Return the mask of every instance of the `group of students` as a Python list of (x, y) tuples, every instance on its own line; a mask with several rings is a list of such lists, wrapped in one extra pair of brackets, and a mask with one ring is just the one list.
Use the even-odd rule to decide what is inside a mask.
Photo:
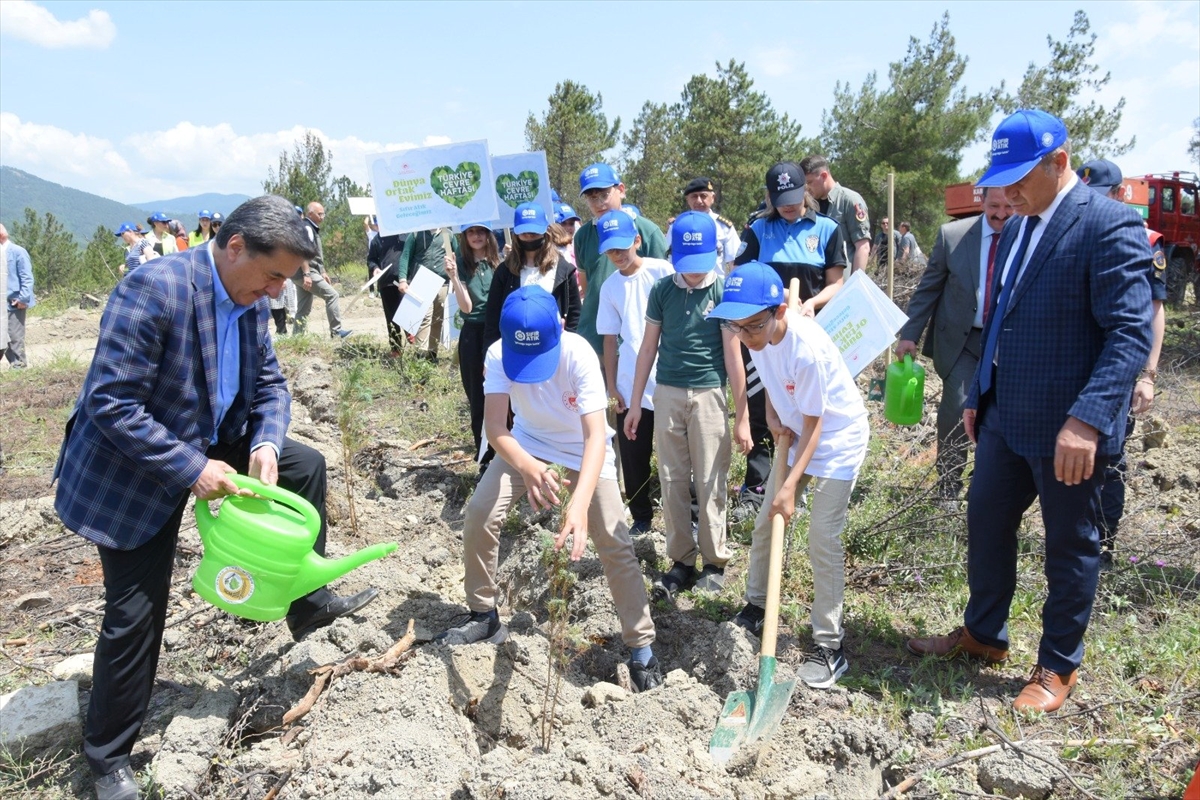
[(198, 224), (194, 230), (188, 231), (179, 220), (172, 219), (163, 212), (156, 212), (147, 218), (148, 230), (133, 222), (123, 222), (114, 232), (114, 236), (122, 240), (126, 246), (124, 262), (119, 268), (122, 275), (156, 257), (178, 252), (206, 243), (217, 234), (225, 217), (221, 213), (203, 209), (198, 212)]
[[(609, 164), (590, 164), (580, 175), (580, 191), (595, 219), (574, 231), (572, 264), (556, 243), (555, 226), (538, 204), (519, 205), (514, 214), (513, 242), (502, 262), (491, 230), (475, 226), (460, 233), (459, 256), (447, 275), (467, 319), (459, 340), (459, 360), (477, 442), (485, 469), (467, 508), (463, 535), (468, 613), (438, 637), (449, 644), (503, 641), (507, 634), (496, 610), (499, 529), (512, 503), (527, 494), (534, 508), (557, 506), (562, 485), (551, 464), (564, 466), (571, 493), (555, 543), (579, 559), (591, 534), (616, 605), (635, 689), (646, 690), (662, 682), (662, 672), (653, 654), (654, 624), (630, 534), (651, 531), (651, 457), (656, 452), (666, 550), (673, 565), (653, 582), (653, 597), (666, 601), (685, 589), (719, 592), (730, 553), (726, 538), (727, 485), (733, 443), (745, 453), (791, 431), (784, 475), (761, 476), (768, 489), (755, 519), (745, 606), (732, 621), (758, 635), (764, 616), (771, 516), (795, 514), (798, 494), (811, 483), (810, 553), (816, 578), (812, 614), (814, 644), (798, 676), (813, 688), (829, 688), (844, 673), (843, 632), (844, 557), (840, 540), (852, 488), (865, 457), (869, 433), (865, 406), (837, 347), (812, 316), (839, 288), (847, 258), (836, 222), (820, 214), (797, 163), (776, 163), (765, 175), (772, 208), (745, 231), (740, 254), (726, 262), (728, 245), (718, 248), (718, 221), (709, 210), (684, 212), (671, 222), (669, 245), (655, 224), (622, 208), (625, 189)], [(608, 411), (615, 406), (616, 436), (633, 528), (625, 522)], [(789, 312), (784, 281), (797, 277), (799, 309)], [(731, 433), (725, 385), (731, 388), (735, 420)], [(748, 372), (760, 388), (748, 403)]]

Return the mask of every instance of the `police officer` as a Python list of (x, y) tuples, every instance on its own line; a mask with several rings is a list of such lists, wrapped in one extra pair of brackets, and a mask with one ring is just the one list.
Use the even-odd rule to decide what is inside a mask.
[[(717, 214), (713, 209), (716, 199), (716, 192), (712, 179), (705, 177), (699, 177), (690, 181), (683, 190), (685, 200), (690, 210), (710, 215), (716, 224), (717, 234), (717, 261), (716, 272), (719, 280), (723, 280), (724, 276), (732, 269), (733, 262), (737, 256), (741, 246), (740, 232), (736, 225), (726, 218)], [(670, 227), (667, 233), (667, 240), (670, 241)]]
[(806, 186), (818, 203), (820, 213), (832, 217), (839, 226), (843, 243), (846, 250), (845, 259), (853, 273), (866, 268), (871, 248), (870, 226), (867, 205), (860, 194), (837, 183), (830, 174), (826, 157), (822, 155), (814, 155), (804, 158), (799, 164), (804, 173)]

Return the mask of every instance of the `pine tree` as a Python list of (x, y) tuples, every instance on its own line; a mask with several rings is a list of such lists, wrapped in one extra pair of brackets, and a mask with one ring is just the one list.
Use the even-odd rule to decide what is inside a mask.
[(80, 249), (73, 235), (49, 211), (39, 218), (33, 209), (25, 207), (23, 220), (13, 223), (10, 227), (10, 237), (27, 250), (32, 264), (35, 286), (38, 292), (45, 293), (64, 289), (73, 291), (79, 288), (75, 283), (80, 264)]
[[(565, 196), (573, 195), (580, 171), (588, 164), (604, 160), (605, 153), (616, 145), (621, 119), (615, 118), (610, 126), (603, 110), (602, 96), (598, 93), (594, 95), (583, 85), (568, 80), (558, 84), (549, 98), (549, 107), (540, 120), (530, 112), (524, 129), (528, 151), (545, 151), (551, 185)], [(586, 205), (577, 209), (582, 214), (587, 214)]]

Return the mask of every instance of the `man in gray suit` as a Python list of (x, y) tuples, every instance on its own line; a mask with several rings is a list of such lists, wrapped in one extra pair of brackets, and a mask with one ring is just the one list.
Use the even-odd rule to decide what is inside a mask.
[(896, 354), (899, 360), (906, 355), (917, 355), (917, 343), (932, 317), (933, 324), (926, 337), (923, 354), (932, 357), (935, 370), (944, 383), (937, 416), (939, 496), (957, 507), (968, 442), (963, 428), (962, 407), (979, 362), (981, 333), (987, 301), (984, 288), (991, 285), (992, 269), (1000, 231), (1013, 211), (1000, 188), (984, 189), (982, 215), (945, 224), (940, 229), (925, 272), (908, 305), (909, 320), (900, 331)]

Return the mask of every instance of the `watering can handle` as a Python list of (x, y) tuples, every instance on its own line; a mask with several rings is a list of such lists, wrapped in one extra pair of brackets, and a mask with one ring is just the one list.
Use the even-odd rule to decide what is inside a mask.
[(233, 473), (226, 476), (240, 488), (249, 490), (260, 496), (279, 503), (296, 511), (304, 517), (306, 527), (314, 534), (319, 533), (320, 525), (320, 517), (316, 508), (301, 496), (275, 485), (269, 485), (247, 475)]

